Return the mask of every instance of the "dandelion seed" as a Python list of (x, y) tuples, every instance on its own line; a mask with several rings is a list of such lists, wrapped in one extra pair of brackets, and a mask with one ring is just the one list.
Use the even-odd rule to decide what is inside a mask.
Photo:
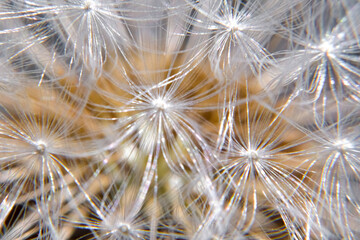
[[(318, 113), (318, 109), (327, 109), (336, 104), (338, 105), (345, 101), (353, 101), (358, 102), (358, 88), (359, 70), (357, 65), (359, 49), (358, 41), (359, 37), (355, 26), (359, 19), (355, 12), (359, 10), (359, 4), (349, 2), (349, 5), (335, 4), (333, 6), (326, 1), (320, 1), (309, 8), (307, 13), (303, 16), (304, 26), (294, 33), (291, 37), (295, 46), (295, 50), (291, 50), (289, 58), (285, 58), (286, 68), (290, 70), (283, 71), (284, 75), (275, 80), (280, 84), (284, 83), (295, 82), (296, 88), (300, 93), (302, 104), (307, 103), (314, 103), (314, 114), (321, 114), (321, 110)], [(320, 10), (317, 15), (313, 15), (313, 8), (319, 8)]]
[(360, 182), (359, 160), (358, 156), (359, 152), (358, 131), (358, 125), (352, 126), (352, 116), (346, 116), (337, 122), (325, 125), (317, 125), (316, 130), (312, 129), (313, 133), (309, 134), (320, 145), (313, 150), (319, 152), (318, 157), (313, 160), (312, 166), (314, 172), (322, 172), (317, 176), (313, 176), (314, 180), (318, 185), (317, 189), (318, 207), (321, 214), (321, 220), (324, 226), (324, 235), (331, 237), (335, 236), (339, 237), (356, 238), (358, 232), (352, 222), (356, 222), (360, 215), (360, 211), (357, 207), (357, 198), (352, 192), (352, 187), (356, 185)]
[(250, 73), (257, 74), (262, 70), (261, 68), (272, 63), (271, 56), (266, 47), (270, 41), (271, 37), (278, 27), (286, 14), (286, 12), (296, 5), (297, 1), (290, 2), (286, 1), (275, 2), (261, 1), (253, 1), (249, 2), (239, 1), (216, 1), (213, 7), (208, 7), (206, 1), (202, 2), (193, 3), (189, 0), (189, 4), (199, 13), (198, 20), (190, 19), (196, 30), (194, 34), (205, 35), (210, 35), (209, 39), (204, 39), (204, 50), (208, 52), (208, 56), (214, 72), (219, 79), (227, 78), (234, 79), (238, 74), (247, 75)]
[[(65, 196), (71, 196), (74, 182), (78, 183), (75, 176), (79, 177), (82, 171), (80, 167), (77, 171), (69, 170), (69, 166), (75, 163), (74, 159), (81, 156), (77, 153), (85, 149), (81, 146), (79, 135), (74, 138), (70, 134), (78, 133), (76, 124), (66, 119), (66, 112), (62, 112), (64, 115), (60, 117), (50, 107), (53, 103), (49, 99), (53, 99), (48, 94), (48, 106), (45, 106), (35, 98), (28, 95), (26, 99), (19, 95), (9, 95), (3, 92), (3, 96), (7, 96), (7, 100), (11, 99), (11, 105), (9, 105), (2, 99), (2, 108), (0, 114), (0, 155), (1, 185), (2, 183), (1, 196), (7, 196), (7, 199), (2, 199), (1, 206), (8, 205), (3, 217), (5, 219), (15, 210), (15, 206), (19, 204), (26, 206), (27, 202), (35, 201), (38, 209), (39, 217), (45, 229), (38, 231), (44, 231), (44, 235), (48, 234), (55, 238), (61, 239), (60, 229), (61, 224), (59, 220), (61, 206)], [(43, 99), (48, 93), (41, 91)], [(56, 100), (59, 104), (60, 98)]]
[(90, 208), (94, 215), (94, 217), (82, 220), (75, 225), (80, 228), (91, 230), (91, 234), (93, 239), (104, 237), (115, 240), (126, 239), (141, 239), (149, 236), (148, 228), (151, 225), (150, 220), (146, 213), (147, 209), (145, 207), (146, 204), (139, 196), (143, 193), (137, 192), (143, 188), (135, 185), (135, 182), (130, 182), (128, 173), (124, 173), (128, 177), (124, 176), (123, 182), (116, 182), (122, 180), (119, 178), (110, 180), (109, 188), (105, 188), (103, 192), (99, 192), (102, 198), (93, 197), (92, 199), (88, 199), (86, 203)]
[[(158, 160), (163, 157), (170, 169), (176, 172), (186, 172), (190, 169), (194, 170), (203, 168), (204, 163), (202, 151), (207, 151), (208, 144), (205, 136), (198, 130), (207, 121), (197, 122), (197, 117), (201, 118), (202, 111), (216, 111), (217, 105), (212, 103), (206, 104), (211, 99), (216, 99), (221, 89), (212, 79), (206, 79), (206, 75), (198, 67), (184, 75), (173, 75), (168, 69), (162, 70), (161, 59), (158, 65), (143, 66), (146, 68), (141, 70), (141, 66), (135, 66), (124, 73), (119, 73), (121, 77), (116, 77), (115, 73), (109, 72), (103, 80), (99, 82), (99, 90), (94, 91), (94, 94), (105, 100), (103, 105), (96, 105), (95, 111), (111, 115), (117, 121), (114, 127), (115, 136), (112, 144), (121, 145), (128, 140), (132, 144), (139, 145), (140, 151), (149, 156), (148, 163), (159, 165)], [(199, 82), (194, 82), (193, 78), (200, 78)], [(104, 116), (103, 120), (111, 120)], [(154, 55), (155, 60), (160, 56)], [(90, 103), (89, 108), (93, 108)], [(153, 68), (160, 70), (151, 70)]]
[[(300, 142), (292, 141), (286, 142), (286, 138), (287, 134), (296, 134), (297, 130), (293, 128), (287, 123), (282, 120), (280, 116), (268, 112), (256, 103), (252, 103), (246, 102), (244, 110), (246, 113), (239, 112), (238, 118), (233, 121), (234, 126), (230, 127), (229, 137), (220, 148), (224, 155), (215, 174), (216, 180), (223, 184), (227, 184), (224, 187), (224, 195), (228, 195), (229, 200), (228, 205), (232, 207), (241, 206), (243, 216), (240, 221), (243, 224), (245, 233), (250, 231), (261, 206), (260, 202), (264, 201), (263, 197), (268, 201), (275, 211), (278, 211), (287, 228), (288, 234), (294, 238), (299, 238), (305, 234), (307, 214), (308, 209), (299, 206), (299, 202), (306, 202), (310, 197), (311, 189), (301, 180), (308, 164), (307, 156), (301, 154), (302, 150), (296, 150), (302, 147), (306, 141)], [(318, 234), (313, 227), (314, 234)], [(300, 132), (298, 138), (302, 139)]]
[[(97, 76), (101, 73), (103, 65), (107, 58), (116, 57), (116, 54), (124, 54), (123, 49), (129, 46), (129, 37), (126, 31), (127, 27), (125, 21), (132, 18), (122, 15), (122, 8), (125, 3), (118, 3), (106, 0), (98, 1), (83, 0), (79, 1), (59, 1), (51, 3), (47, 1), (40, 0), (30, 3), (19, 1), (14, 1), (13, 4), (8, 3), (2, 6), (0, 19), (10, 19), (21, 24), (21, 20), (25, 22), (22, 26), (10, 28), (13, 24), (6, 27), (2, 32), (13, 37), (15, 42), (3, 43), (15, 52), (11, 58), (25, 54), (32, 56), (30, 53), (35, 53), (35, 62), (39, 64), (39, 68), (43, 70), (45, 75), (55, 75), (55, 77), (62, 77), (65, 71), (64, 66), (68, 66), (66, 74), (70, 71), (74, 70), (81, 74), (88, 72)], [(110, 52), (115, 54), (110, 56)]]

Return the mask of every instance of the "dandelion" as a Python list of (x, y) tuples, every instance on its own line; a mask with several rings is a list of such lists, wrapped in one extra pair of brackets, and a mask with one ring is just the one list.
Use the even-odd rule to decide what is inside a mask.
[[(72, 192), (70, 185), (77, 181), (75, 176), (85, 170), (83, 169), (77, 172), (69, 169), (73, 164), (76, 158), (79, 158), (79, 150), (85, 149), (81, 144), (82, 140), (79, 131), (80, 126), (76, 126), (74, 121), (70, 120), (70, 115), (67, 116), (65, 110), (66, 105), (62, 106), (63, 115), (60, 117), (49, 107), (54, 105), (53, 99), (59, 101), (59, 99), (40, 91), (42, 99), (47, 99), (47, 103), (51, 106), (44, 106), (42, 102), (39, 102), (30, 95), (23, 99), (19, 96), (15, 97), (11, 95), (3, 94), (11, 104), (11, 108), (3, 101), (3, 108), (0, 116), (1, 122), (1, 181), (2, 183), (1, 222), (4, 223), (14, 207), (19, 204), (26, 204), (30, 201), (36, 201), (37, 207), (42, 220), (49, 230), (47, 231), (53, 231), (56, 220), (51, 218), (56, 217), (61, 207), (63, 201), (63, 194), (68, 195)], [(29, 106), (25, 110), (21, 110), (23, 106)], [(81, 151), (80, 155), (84, 155)]]
[[(325, 227), (325, 233), (329, 237), (338, 236), (336, 237), (355, 238), (358, 233), (353, 224), (359, 217), (359, 210), (356, 204), (358, 197), (353, 188), (359, 183), (359, 172), (358, 127), (353, 121), (351, 116), (346, 116), (333, 123), (319, 124), (313, 129), (314, 133), (309, 135), (319, 144), (314, 150), (319, 153), (313, 163), (314, 172), (322, 173), (313, 177), (318, 185), (317, 189), (319, 212)], [(326, 220), (327, 216), (329, 216), (329, 220)]]
[[(357, 23), (359, 22), (357, 14), (360, 5), (355, 1), (345, 4), (337, 3), (330, 1), (320, 1), (314, 3), (311, 7), (306, 10), (302, 18), (313, 20), (305, 21), (304, 25), (296, 26), (297, 30), (291, 33), (291, 43), (294, 47), (294, 50), (289, 51), (289, 59), (285, 57), (287, 70), (283, 71), (278, 80), (280, 84), (294, 82), (298, 91), (295, 91), (294, 95), (300, 95), (303, 104), (307, 102), (314, 104), (314, 113), (318, 114), (322, 112), (322, 109), (328, 109), (335, 105), (340, 103), (345, 100), (358, 102), (359, 68), (358, 70), (359, 39)], [(320, 12), (314, 9), (320, 9)], [(330, 100), (334, 99), (335, 103)]]
[[(4, 2), (2, 9), (2, 15), (1, 19), (15, 21), (20, 25), (22, 21), (27, 24), (22, 26), (6, 29), (3, 34), (12, 34), (16, 33), (20, 42), (15, 45), (11, 44), (12, 48), (17, 47), (15, 55), (21, 54), (23, 52), (31, 52), (46, 51), (38, 53), (41, 55), (48, 54), (47, 58), (43, 58), (41, 62), (43, 69), (53, 68), (53, 64), (63, 64), (67, 63), (70, 69), (81, 69), (79, 71), (90, 71), (97, 72), (101, 71), (103, 64), (109, 56), (109, 52), (121, 51), (129, 42), (126, 32), (126, 26), (118, 23), (128, 18), (121, 10), (126, 3), (117, 3), (113, 1), (95, 1), (91, 0), (75, 1), (56, 1), (51, 3), (47, 1), (40, 0), (29, 2), (20, 1)], [(42, 44), (41, 48), (36, 46)]]
[(89, 204), (94, 216), (83, 223), (79, 224), (79, 227), (91, 231), (88, 235), (93, 234), (93, 237), (88, 239), (112, 239), (116, 240), (125, 239), (142, 239), (149, 235), (149, 230), (150, 226), (147, 225), (146, 217), (141, 209), (144, 203), (138, 202), (136, 198), (136, 190), (139, 189), (135, 186), (127, 186), (128, 182), (123, 182), (119, 189), (118, 189), (113, 185), (105, 192), (102, 200), (91, 202)]
[(359, 66), (359, 4), (357, 0), (255, 1), (225, 0), (130, 0), (4, 0), (0, 5), (0, 239), (113, 239), (200, 239), (358, 239), (360, 234), (357, 228), (360, 199), (357, 189), (359, 185)]
[(228, 207), (241, 205), (242, 219), (244, 226), (244, 231), (249, 231), (254, 223), (259, 208), (263, 205), (269, 205), (280, 215), (290, 236), (295, 239), (304, 237), (304, 222), (308, 213), (307, 206), (297, 205), (309, 201), (311, 190), (303, 181), (308, 170), (311, 155), (306, 155), (303, 149), (308, 141), (301, 133), (279, 116), (271, 112), (255, 102), (247, 102), (244, 107), (238, 106), (244, 113), (235, 108), (235, 119), (228, 128), (228, 133), (219, 147), (220, 161), (215, 174), (216, 180), (226, 185), (223, 193), (229, 197)]
[[(190, 171), (199, 171), (206, 167), (207, 161), (212, 156), (207, 136), (200, 130), (206, 126), (206, 121), (203, 117), (204, 112), (213, 112), (218, 109), (217, 104), (213, 103), (221, 92), (222, 87), (213, 78), (206, 78), (207, 74), (197, 67), (188, 72), (179, 70), (180, 74), (167, 72), (166, 68), (162, 69), (162, 65), (168, 62), (162, 63), (160, 58), (158, 65), (154, 66), (150, 64), (145, 66), (137, 65), (128, 69), (108, 71), (103, 80), (90, 96), (88, 109), (98, 114), (98, 120), (115, 123), (110, 126), (114, 135), (108, 144), (112, 149), (116, 149), (126, 142), (138, 146), (139, 151), (145, 154), (147, 158), (143, 180), (146, 184), (142, 185), (146, 192), (153, 178), (157, 180), (159, 161), (165, 161), (169, 168), (174, 172), (187, 175)], [(146, 56), (139, 56), (145, 58), (153, 58), (157, 60), (159, 56)], [(115, 63), (121, 67), (123, 63)], [(102, 98), (102, 104), (97, 100)], [(200, 79), (194, 83), (193, 79)]]
[(246, 77), (246, 72), (257, 74), (261, 71), (264, 66), (271, 64), (271, 55), (267, 47), (287, 13), (292, 7), (296, 5), (297, 1), (277, 1), (273, 2), (267, 1), (214, 1), (212, 4), (207, 1), (197, 1), (199, 2), (188, 1), (188, 3), (197, 13), (196, 18), (191, 18), (188, 20), (194, 26), (193, 35), (204, 35), (210, 37), (204, 39), (203, 47), (207, 54), (213, 70), (218, 78), (235, 76), (241, 74)]

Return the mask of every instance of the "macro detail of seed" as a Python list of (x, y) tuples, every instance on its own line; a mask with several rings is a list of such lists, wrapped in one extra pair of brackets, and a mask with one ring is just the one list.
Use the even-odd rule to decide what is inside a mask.
[(360, 4), (358, 0), (122, 0), (2, 0), (0, 4), (0, 239), (108, 240), (171, 239), (195, 240), (332, 239), (360, 239), (360, 123)]

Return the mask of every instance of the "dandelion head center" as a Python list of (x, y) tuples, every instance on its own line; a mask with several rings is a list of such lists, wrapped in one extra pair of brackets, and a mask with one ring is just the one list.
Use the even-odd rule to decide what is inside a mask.
[(89, 11), (93, 9), (95, 5), (94, 1), (92, 0), (85, 0), (83, 4), (83, 9), (87, 11)]
[(167, 103), (165, 99), (161, 98), (156, 98), (158, 99), (154, 99), (152, 102), (152, 105), (158, 110), (165, 110), (169, 107), (169, 103)]
[(37, 153), (42, 155), (43, 154), (44, 154), (46, 150), (46, 146), (45, 142), (44, 142), (41, 140), (37, 141), (35, 144)]
[(347, 150), (352, 148), (353, 146), (349, 140), (345, 139), (341, 139), (337, 140), (334, 144), (334, 148), (335, 147), (337, 151), (342, 151)]
[(258, 151), (251, 149), (245, 152), (245, 156), (247, 157), (249, 161), (256, 161), (260, 159), (260, 157)]
[(238, 23), (237, 19), (233, 18), (229, 18), (231, 19), (228, 19), (226, 26), (227, 26), (229, 32), (234, 32), (232, 33), (243, 30), (242, 26)]
[(333, 51), (334, 47), (332, 43), (328, 40), (324, 40), (318, 47), (319, 50), (324, 53), (331, 53)]
[(129, 225), (125, 224), (121, 224), (118, 228), (118, 230), (121, 235), (128, 236), (130, 232), (130, 229)]

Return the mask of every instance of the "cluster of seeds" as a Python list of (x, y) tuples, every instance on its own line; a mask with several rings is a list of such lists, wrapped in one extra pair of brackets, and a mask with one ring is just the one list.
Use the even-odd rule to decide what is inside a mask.
[(245, 240), (260, 239), (360, 239), (360, 231), (360, 75), (360, 1), (354, 0), (6, 0), (0, 2), (0, 238), (5, 240), (22, 239), (54, 240), (77, 239), (103, 239), (116, 240), (139, 239), (182, 239), (205, 240), (214, 239)]

